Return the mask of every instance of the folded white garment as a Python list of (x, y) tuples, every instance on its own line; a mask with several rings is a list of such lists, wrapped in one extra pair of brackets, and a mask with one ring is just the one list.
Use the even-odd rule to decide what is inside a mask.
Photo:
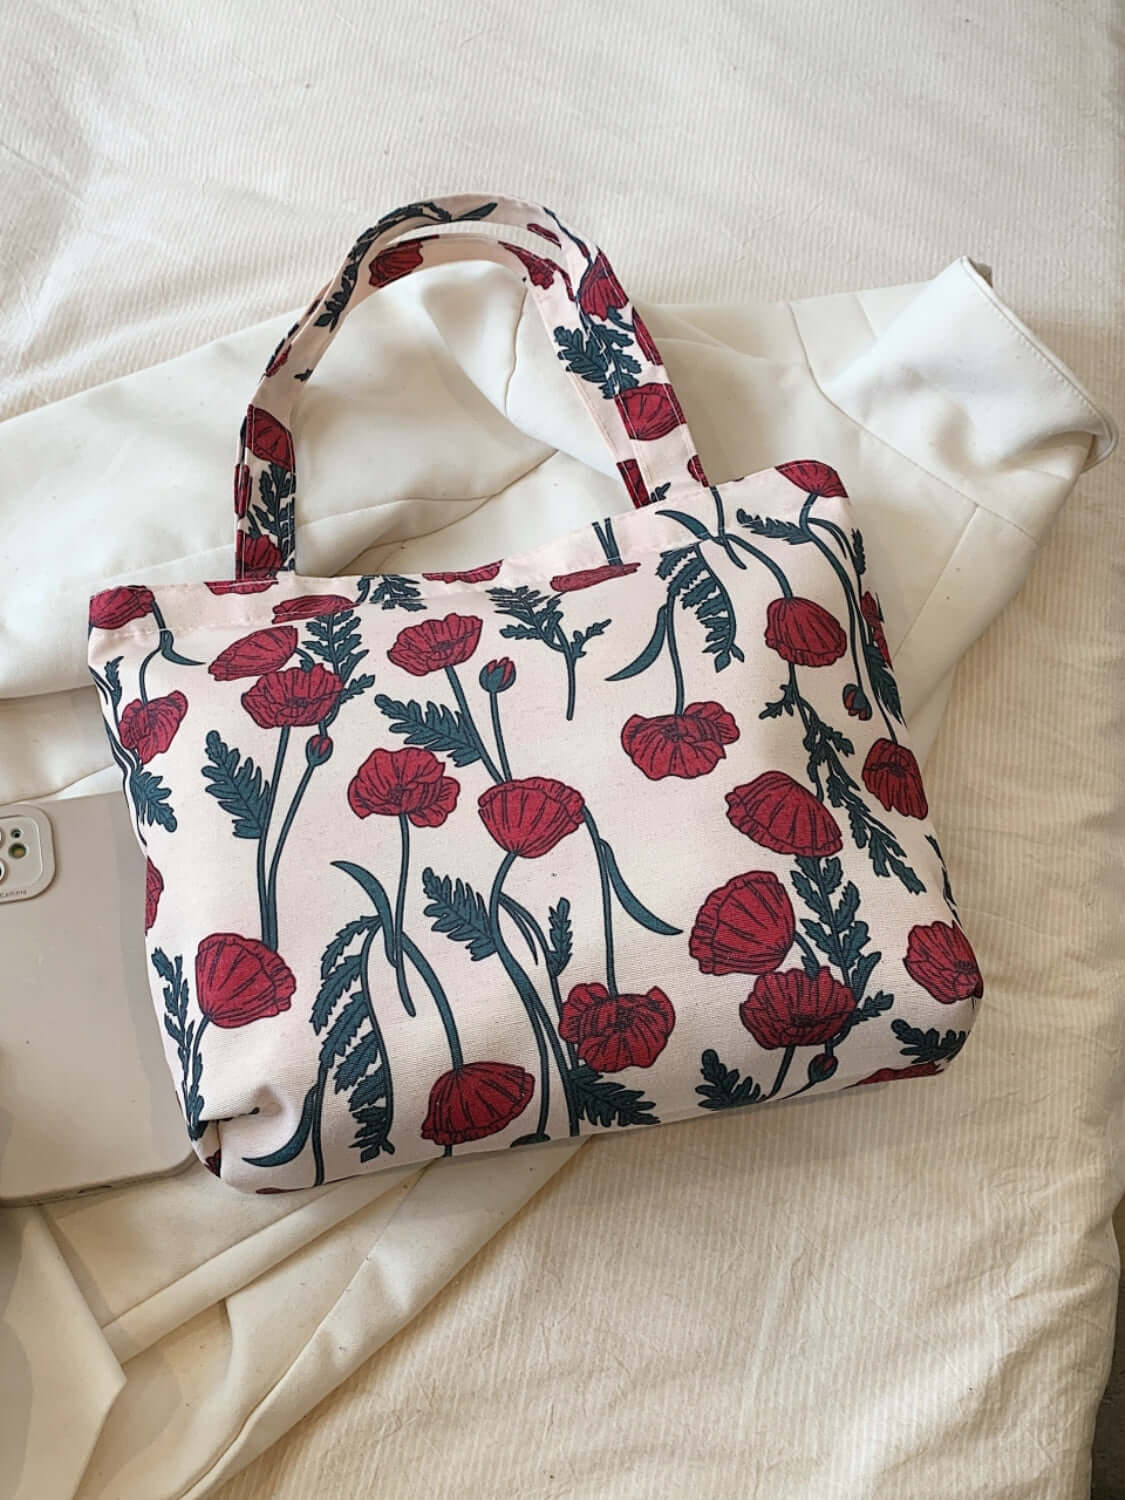
[[(567, 1144), (277, 1198), (236, 1197), (199, 1169), (179, 1177), (4, 1217), (22, 1255), (4, 1325), (4, 1376), (33, 1390), (0, 1417), (0, 1447), (19, 1458), (18, 1499), (201, 1496), (265, 1449), (410, 1319), (562, 1165), (589, 1149)], [(932, 746), (956, 661), (1021, 585), (1050, 522), (1082, 469), (1107, 456), (1115, 434), (1076, 381), (1004, 306), (965, 259), (925, 284), (783, 304), (646, 310), (712, 477), (718, 481), (792, 458), (818, 457), (837, 467), (860, 509), (887, 616), (887, 633), (920, 754)], [(311, 384), (296, 433), (304, 471), (299, 554), (310, 573), (462, 567), (534, 544), (623, 505), (600, 444), (510, 274), (476, 267), (438, 271), (397, 284), (359, 309)], [(238, 414), (286, 318), (21, 417), (0, 427), (0, 467), (7, 479), (0, 546), (9, 557), (51, 558), (50, 593), (39, 568), (24, 568), (0, 600), (0, 801), (113, 784), (93, 691), (83, 686), (85, 595), (114, 580), (229, 576), (229, 474)], [(826, 1200), (817, 1240), (836, 1245), (849, 1234), (848, 1179), (862, 1198), (866, 1139), (895, 1137), (897, 1153), (880, 1159), (890, 1194), (906, 1190), (912, 1162), (940, 1151), (949, 1111), (977, 1110), (983, 1150), (998, 1099), (987, 1042), (954, 1095), (950, 1080), (817, 1106), (713, 1123), (662, 1142), (613, 1141), (607, 1148), (633, 1187), (647, 1162), (652, 1190), (689, 1200), (710, 1153), (754, 1152), (754, 1192), (771, 1205), (773, 1254), (796, 1274), (808, 1225), (794, 1205)], [(952, 1187), (933, 1171), (932, 1231), (954, 1238)], [(937, 1317), (930, 1288), (919, 1320)]]

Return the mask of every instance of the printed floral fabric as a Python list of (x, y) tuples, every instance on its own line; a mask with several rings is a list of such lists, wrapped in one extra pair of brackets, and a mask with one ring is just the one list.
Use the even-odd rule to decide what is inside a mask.
[(604, 256), (543, 209), (458, 199), (406, 209), (367, 234), (270, 363), (263, 384), (308, 374), (354, 294), (418, 270), (440, 238), (386, 242), (418, 224), (502, 216), (534, 234), (542, 250), (504, 249), (531, 287), (567, 309), (553, 330), (561, 360), (598, 409), (634, 509), (525, 556), (457, 573), (316, 580), (292, 572), (293, 443), (287, 425), (259, 392), (246, 423), (235, 485), (239, 579), (227, 584), (110, 588), (91, 602), (89, 660), (146, 864), (145, 930), (168, 1057), (195, 1149), (228, 1182), (250, 1191), (297, 1188), (388, 1165), (686, 1118), (714, 1110), (940, 1071), (964, 1044), (983, 985), (957, 914), (905, 726), (859, 531), (839, 475), (813, 460), (711, 488), (653, 345)]

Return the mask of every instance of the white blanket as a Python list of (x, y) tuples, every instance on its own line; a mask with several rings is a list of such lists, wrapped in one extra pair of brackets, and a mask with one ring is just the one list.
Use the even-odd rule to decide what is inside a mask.
[[(905, 1462), (914, 1494), (1080, 1494), (1086, 1436), (1104, 1362), (1114, 1263), (1105, 1225), (1121, 1143), (1110, 1135), (1121, 1033), (1102, 977), (1118, 959), (1103, 909), (1114, 808), (1112, 656), (1122, 643), (1107, 615), (1110, 546), (1122, 522), (1097, 504), (1096, 477), (1065, 518), (1049, 570), (1022, 596), (954, 699), (955, 740), (936, 768), (936, 813), (990, 984), (989, 1008), (960, 1067), (943, 1080), (847, 1100), (589, 1147), (451, 1290), (294, 1438), (229, 1487), (231, 1495), (306, 1495), (329, 1463), (341, 1493), (441, 1493), (456, 1477), (475, 1492), (623, 1496), (754, 1488), (789, 1495), (898, 1495)], [(23, 1240), (8, 1321), (12, 1388), (1, 1451), (18, 1455), (26, 1495), (68, 1494), (104, 1421), (83, 1494), (201, 1494), (262, 1449), (412, 1315), (571, 1152), (550, 1150), (514, 1162), (472, 1163), (407, 1184), (345, 1184), (313, 1200), (231, 1200), (201, 1174), (52, 1211), (5, 1216), (4, 1233)], [(883, 294), (819, 309), (811, 378), (789, 313), (739, 305), (651, 318), (715, 476), (810, 452), (877, 480), (881, 471), (891, 636), (911, 707), (936, 709), (951, 664), (1021, 578), (1051, 513), (1104, 425), (1013, 325), (984, 337), (997, 311), (969, 268), (945, 273), (978, 316), (923, 328), (886, 359), (918, 292)], [(302, 551), (310, 569), (344, 568), (370, 539), (399, 540), (465, 518), (423, 547), (379, 547), (363, 566), (474, 562), (619, 502), (573, 458), (598, 462), (521, 324), (516, 284), (486, 271), (467, 315), (464, 284), (419, 283), (374, 316), (388, 336), (373, 361), (353, 353), (367, 386), (354, 412), (311, 405), (303, 437), (314, 458)], [(272, 336), (264, 331), (199, 355), (169, 412), (161, 371), (11, 424), (3, 433), (5, 558), (51, 557), (58, 595), (10, 584), (0, 665), (10, 702), (0, 723), (5, 797), (52, 791), (94, 773), (107, 759), (81, 679), (81, 597), (88, 580), (164, 568), (184, 577), (223, 573), (230, 424)], [(136, 213), (104, 211), (114, 160), (95, 174), (82, 281), (73, 234), (41, 277), (30, 254), (17, 273), (41, 291), (14, 409), (64, 392), (83, 368), (110, 375), (221, 325), (222, 305), (114, 271)], [(584, 210), (640, 293), (656, 252), (603, 196), (599, 166)], [(82, 337), (91, 255), (110, 293), (92, 320), (115, 310), (113, 289), (145, 315), (128, 329)], [(258, 206), (235, 215), (256, 278), (270, 246), (296, 255)], [(272, 46), (276, 73), (294, 83), (300, 41), (323, 64), (325, 43), (297, 24)], [(66, 219), (57, 193), (13, 167), (12, 201)], [(992, 523), (985, 568), (962, 569), (950, 540)], [(299, 299), (357, 227), (354, 217), (279, 301)], [(174, 208), (158, 172), (143, 204), (172, 247)], [(703, 200), (719, 219), (705, 240), (712, 263), (735, 222), (714, 185)], [(114, 59), (130, 37), (82, 26), (88, 57)], [(147, 56), (149, 78), (194, 48), (185, 34)], [(417, 394), (445, 388), (443, 419), (419, 428)], [(504, 493), (469, 517), (448, 498)], [(940, 491), (957, 513), (921, 531)], [(228, 44), (240, 58), (249, 38), (232, 19)], [(889, 328), (874, 369), (863, 352)], [(723, 38), (703, 47), (714, 68)]]

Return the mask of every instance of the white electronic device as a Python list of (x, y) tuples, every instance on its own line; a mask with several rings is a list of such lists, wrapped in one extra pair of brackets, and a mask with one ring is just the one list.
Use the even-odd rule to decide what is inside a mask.
[(149, 988), (144, 938), (145, 862), (136, 845), (124, 799), (117, 793), (0, 808), (0, 1203), (35, 1202), (176, 1171), (195, 1159), (165, 1060)]

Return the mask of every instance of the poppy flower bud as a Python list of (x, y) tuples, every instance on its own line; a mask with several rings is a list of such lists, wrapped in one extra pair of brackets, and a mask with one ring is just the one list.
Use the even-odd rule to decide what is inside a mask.
[(308, 740), (305, 747), (306, 759), (310, 767), (315, 767), (324, 764), (331, 756), (334, 748), (332, 739), (326, 735), (314, 735)]
[(833, 1054), (823, 1053), (815, 1056), (808, 1065), (808, 1077), (810, 1084), (817, 1084), (830, 1078), (838, 1068), (838, 1060)]
[(504, 657), (489, 662), (480, 670), (479, 681), (481, 688), (488, 693), (495, 694), (505, 691), (513, 685), (516, 677), (516, 669), (514, 663), (508, 658)]

